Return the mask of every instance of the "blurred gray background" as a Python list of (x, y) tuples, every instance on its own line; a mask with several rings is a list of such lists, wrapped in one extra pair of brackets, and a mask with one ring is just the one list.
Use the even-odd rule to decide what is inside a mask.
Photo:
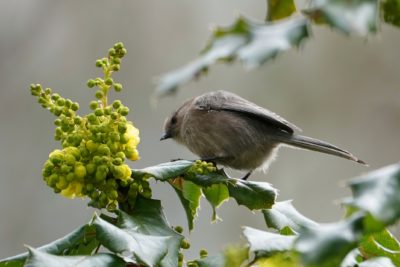
[[(80, 102), (82, 115), (88, 110), (87, 105), (95, 91), (85, 88), (86, 81), (101, 74), (94, 64), (116, 41), (123, 41), (128, 51), (128, 56), (123, 60), (122, 69), (114, 78), (125, 86), (119, 97), (132, 111), (129, 116), (140, 130), (142, 140), (139, 147), (142, 160), (131, 164), (135, 169), (179, 158), (195, 158), (184, 147), (180, 147), (171, 141), (159, 142), (162, 125), (165, 117), (185, 99), (208, 91), (220, 89), (229, 90), (274, 111), (303, 128), (304, 134), (325, 140), (349, 150), (370, 164), (369, 168), (342, 159), (311, 152), (282, 148), (278, 159), (266, 174), (256, 173), (250, 179), (269, 182), (280, 190), (279, 200), (294, 199), (294, 204), (303, 214), (321, 222), (330, 222), (340, 219), (343, 214), (338, 201), (350, 193), (342, 184), (346, 179), (399, 160), (400, 110), (400, 65), (399, 60), (400, 30), (382, 24), (382, 33), (367, 40), (346, 37), (325, 27), (313, 27), (313, 37), (298, 51), (292, 51), (254, 71), (245, 71), (238, 63), (231, 66), (220, 65), (212, 68), (208, 76), (187, 85), (175, 96), (162, 99), (155, 108), (150, 105), (150, 97), (155, 88), (154, 77), (180, 66), (192, 59), (204, 45), (213, 25), (229, 25), (240, 14), (263, 20), (266, 1), (230, 0), (167, 0), (58, 1), (50, 0), (0, 0), (0, 241), (0, 259), (24, 251), (23, 244), (39, 246), (62, 236), (91, 218), (93, 211), (80, 199), (70, 200), (54, 194), (41, 180), (41, 167), (50, 151), (60, 146), (53, 138), (53, 116), (38, 105), (27, 89), (30, 83), (41, 83), (67, 97)], [(240, 232), (243, 225), (264, 229), (265, 225), (259, 213), (254, 214), (231, 200), (218, 210), (223, 222), (210, 224), (211, 209), (204, 201), (195, 228), (190, 237), (192, 247), (187, 256), (194, 258), (202, 247), (213, 253), (223, 248), (224, 244), (243, 242)], [(163, 200), (166, 215), (172, 224), (186, 226), (186, 219), (177, 197), (167, 184), (156, 183), (154, 197)]]

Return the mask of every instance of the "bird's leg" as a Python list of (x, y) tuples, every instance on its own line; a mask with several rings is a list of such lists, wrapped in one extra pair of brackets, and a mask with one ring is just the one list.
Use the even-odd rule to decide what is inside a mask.
[(252, 171), (250, 171), (244, 175), (241, 179), (242, 180), (247, 180), (252, 173)]
[(170, 162), (173, 162), (182, 160), (184, 159), (178, 158), (174, 159), (171, 159)]

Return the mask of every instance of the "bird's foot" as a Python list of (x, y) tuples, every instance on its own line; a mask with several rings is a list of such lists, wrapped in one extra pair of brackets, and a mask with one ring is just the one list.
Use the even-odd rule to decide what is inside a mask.
[(241, 179), (242, 180), (247, 180), (252, 173), (252, 171), (250, 171), (244, 175)]

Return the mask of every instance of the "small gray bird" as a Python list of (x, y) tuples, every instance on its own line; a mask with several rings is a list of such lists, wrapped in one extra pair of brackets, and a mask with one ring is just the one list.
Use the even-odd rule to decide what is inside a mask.
[(253, 170), (258, 169), (266, 170), (271, 162), (276, 156), (278, 148), (282, 145), (286, 145), (299, 148), (316, 151), (337, 156), (363, 164), (366, 164), (350, 153), (326, 142), (294, 133), (295, 130), (301, 131), (299, 128), (276, 114), (249, 101), (235, 94), (225, 91), (218, 91), (204, 94), (186, 101), (165, 121), (163, 134), (161, 140), (171, 138), (184, 145), (191, 151), (202, 159), (235, 169), (249, 171), (242, 179), (247, 179)]

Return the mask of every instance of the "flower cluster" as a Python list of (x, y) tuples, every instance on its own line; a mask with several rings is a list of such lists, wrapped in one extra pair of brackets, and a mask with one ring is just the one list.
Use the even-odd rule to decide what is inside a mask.
[(76, 114), (79, 104), (68, 99), (63, 98), (49, 88), (43, 89), (41, 85), (31, 85), (31, 93), (38, 98), (40, 104), (58, 117), (54, 122), (56, 126), (54, 138), (62, 143), (62, 149), (52, 151), (44, 165), (42, 174), (46, 183), (56, 192), (70, 198), (88, 196), (92, 201), (92, 205), (101, 208), (107, 208), (111, 210), (116, 208), (120, 199), (126, 197), (121, 195), (121, 191), (126, 191), (132, 198), (132, 204), (139, 193), (150, 198), (151, 192), (146, 180), (135, 181), (131, 176), (131, 168), (125, 163), (126, 159), (134, 161), (139, 159), (137, 146), (140, 141), (138, 129), (126, 118), (130, 110), (118, 100), (109, 105), (107, 101), (107, 92), (113, 88), (118, 92), (122, 90), (122, 84), (115, 83), (110, 74), (120, 69), (121, 58), (127, 53), (122, 43), (118, 43), (109, 50), (108, 57), (96, 61), (96, 66), (102, 68), (105, 77), (88, 80), (88, 88), (97, 88), (95, 95), (97, 100), (90, 102), (91, 113), (81, 117)]
[(208, 162), (200, 160), (196, 160), (195, 162), (190, 168), (187, 172), (187, 174), (195, 174), (206, 175), (217, 171), (217, 169), (215, 165), (211, 162)]

